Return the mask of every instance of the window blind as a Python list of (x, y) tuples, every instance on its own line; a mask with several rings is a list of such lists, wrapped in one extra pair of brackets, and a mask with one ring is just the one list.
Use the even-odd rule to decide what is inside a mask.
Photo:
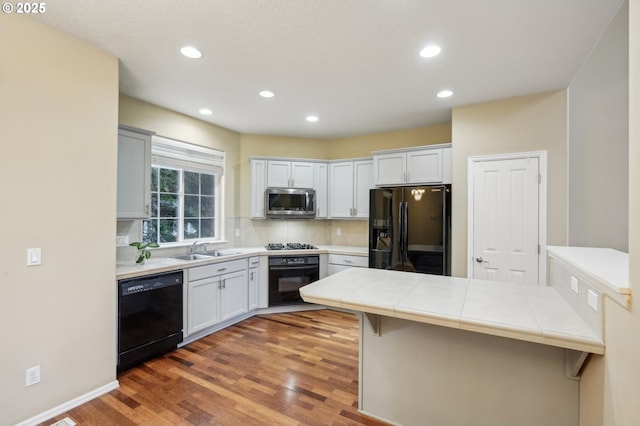
[(152, 138), (152, 147), (151, 152), (153, 165), (172, 168), (177, 168), (189, 171), (211, 174), (222, 175), (224, 171), (225, 153), (222, 151), (170, 139), (154, 135)]

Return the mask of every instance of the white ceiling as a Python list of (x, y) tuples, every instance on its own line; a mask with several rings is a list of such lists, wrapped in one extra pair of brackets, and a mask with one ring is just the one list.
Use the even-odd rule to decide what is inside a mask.
[[(450, 122), (452, 107), (521, 95), (566, 88), (624, 0), (161, 0), (55, 0), (46, 2), (46, 13), (33, 18), (87, 41), (120, 58), (120, 92), (242, 133), (324, 138), (332, 138), (418, 127)], [(418, 52), (429, 43), (438, 43), (443, 49), (438, 58), (424, 59)], [(188, 60), (178, 50), (189, 43), (205, 53), (201, 60)], [(454, 91), (453, 98), (437, 99), (436, 93), (444, 88)], [(270, 89), (277, 95), (269, 100), (259, 97), (259, 90)], [(205, 106), (214, 112), (210, 117), (201, 116), (197, 111)], [(317, 123), (307, 123), (304, 118), (311, 113), (320, 117)]]

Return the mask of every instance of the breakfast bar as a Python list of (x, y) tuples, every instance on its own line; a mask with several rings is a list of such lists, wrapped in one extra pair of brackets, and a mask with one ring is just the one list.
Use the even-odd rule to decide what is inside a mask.
[(373, 269), (354, 268), (330, 276), (302, 288), (300, 292), (305, 301), (358, 312), (360, 317), (360, 351), (359, 408), (363, 413), (395, 424), (482, 425), (578, 425), (579, 405), (579, 377), (581, 366), (589, 353), (604, 354), (604, 342), (565, 301), (555, 288)]

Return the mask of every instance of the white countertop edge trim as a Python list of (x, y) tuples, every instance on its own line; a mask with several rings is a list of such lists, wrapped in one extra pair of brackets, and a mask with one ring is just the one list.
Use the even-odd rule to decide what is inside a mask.
[[(580, 276), (594, 286), (605, 295), (615, 302), (626, 309), (630, 309), (631, 299), (631, 288), (627, 286), (620, 286), (586, 268), (582, 265), (578, 265), (571, 257), (565, 255), (562, 251), (572, 249), (572, 247), (556, 246), (547, 246), (547, 252), (548, 256), (564, 264), (569, 267), (574, 275)], [(625, 268), (628, 268), (628, 260)], [(605, 250), (613, 250), (611, 249), (602, 249)]]
[(307, 302), (321, 304), (327, 306), (380, 315), (462, 330), (535, 343), (598, 354), (604, 354), (605, 347), (604, 342), (596, 337), (570, 335), (546, 330), (512, 326), (507, 324), (476, 319), (434, 314), (416, 310), (404, 309), (398, 309), (363, 303), (355, 303), (341, 299), (329, 299), (308, 295), (303, 295), (303, 299)]

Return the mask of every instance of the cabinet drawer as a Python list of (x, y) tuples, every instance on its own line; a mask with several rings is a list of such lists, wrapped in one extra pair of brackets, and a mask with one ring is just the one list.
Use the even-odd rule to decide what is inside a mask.
[(260, 260), (259, 256), (252, 256), (254, 257), (250, 257), (248, 261), (249, 267), (255, 267), (259, 266), (260, 262)]
[(328, 261), (329, 264), (341, 265), (353, 267), (368, 267), (368, 258), (365, 256), (357, 256), (334, 254), (329, 254)]
[(247, 269), (247, 259), (240, 259), (233, 261), (216, 263), (207, 265), (190, 268), (188, 270), (188, 281), (192, 281), (214, 276), (220, 275)]

